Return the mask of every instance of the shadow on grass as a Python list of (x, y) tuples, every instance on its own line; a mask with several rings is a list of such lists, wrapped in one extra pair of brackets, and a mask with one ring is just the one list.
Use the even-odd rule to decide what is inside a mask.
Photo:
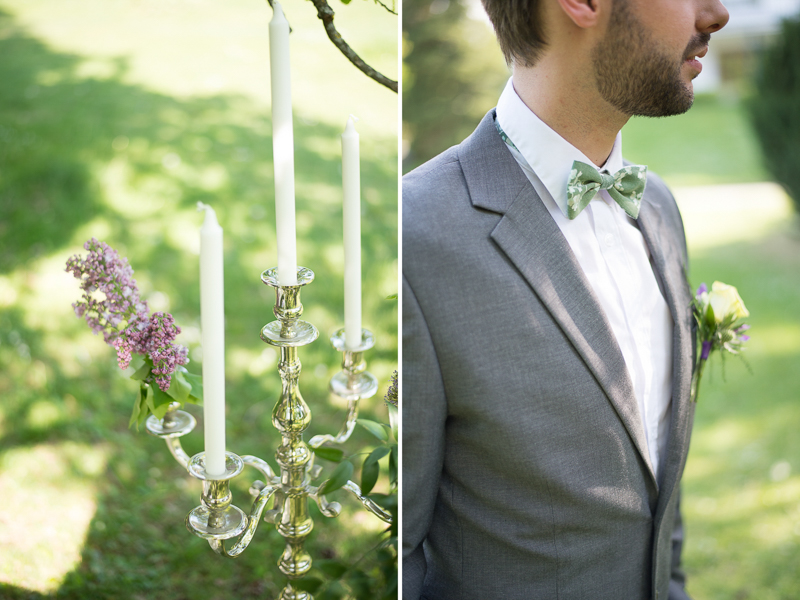
[[(15, 282), (16, 301), (0, 308), (0, 461), (11, 452), (71, 441), (108, 447), (107, 468), (95, 479), (97, 511), (88, 530), (80, 558), (57, 590), (48, 595), (0, 584), (1, 598), (172, 598), (275, 597), (284, 583), (275, 566), (284, 543), (273, 527), (263, 524), (247, 552), (235, 561), (224, 560), (184, 529), (184, 515), (199, 502), (199, 486), (174, 462), (161, 441), (126, 430), (135, 387), (116, 370), (111, 349), (86, 342), (86, 327), (76, 319), (42, 318), (40, 305), (67, 306), (80, 295), (76, 281), (72, 297), (49, 297), (40, 284), (48, 257), (81, 252), (79, 235), (96, 235), (128, 257), (146, 296), (158, 289), (184, 330), (199, 325), (198, 263), (188, 248), (202, 219), (193, 210), (198, 200), (214, 205), (224, 230), (228, 356), (258, 357), (265, 348), (257, 333), (272, 318), (273, 293), (259, 281), (260, 271), (275, 265), (270, 120), (245, 97), (221, 96), (180, 100), (125, 82), (128, 67), (125, 57), (108, 61), (106, 78), (81, 77), (83, 57), (55, 52), (20, 28), (10, 14), (0, 11), (0, 275)], [(321, 339), (303, 351), (303, 393), (315, 414), (308, 434), (336, 432), (345, 412), (328, 402), (327, 383), (341, 359), (324, 339), (343, 319), (339, 127), (296, 119), (299, 262), (316, 270), (317, 280), (303, 292), (303, 302), (321, 332)], [(364, 323), (375, 332), (379, 343), (366, 359), (380, 368), (381, 396), (392, 366), (397, 364), (397, 306), (383, 297), (396, 290), (396, 158), (385, 160), (367, 146), (362, 150)], [(232, 451), (257, 454), (270, 461), (280, 438), (270, 424), (270, 412), (281, 386), (275, 367), (253, 374), (245, 366), (228, 374), (228, 438)], [(375, 536), (352, 537), (353, 519), (326, 520), (311, 506), (317, 528), (306, 544), (313, 557), (354, 559), (374, 544)], [(233, 483), (235, 501), (247, 511), (249, 476)], [(365, 417), (387, 420), (379, 397), (365, 406)], [(200, 434), (184, 437), (188, 454), (203, 450)], [(356, 451), (370, 442), (360, 430), (352, 439)], [(357, 513), (359, 504), (345, 499), (344, 513)], [(78, 464), (71, 464), (70, 475), (77, 480), (84, 476)], [(396, 139), (377, 142), (395, 150)], [(46, 464), (35, 477), (48, 480)], [(59, 511), (59, 498), (52, 498), (52, 511)]]

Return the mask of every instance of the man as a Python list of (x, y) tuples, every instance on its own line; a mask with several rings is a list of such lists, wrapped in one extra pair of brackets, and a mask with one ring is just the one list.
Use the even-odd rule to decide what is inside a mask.
[(680, 564), (682, 536), (679, 508), (679, 482), (687, 455), (694, 407), (688, 398), (695, 350), (685, 240), (678, 208), (663, 182), (645, 168), (622, 163), (620, 129), (632, 115), (666, 116), (687, 111), (693, 100), (692, 80), (699, 73), (710, 35), (725, 25), (729, 15), (718, 0), (483, 0), (513, 74), (499, 101), (469, 138), (406, 176), (403, 183), (403, 593), (404, 599), (687, 599)]

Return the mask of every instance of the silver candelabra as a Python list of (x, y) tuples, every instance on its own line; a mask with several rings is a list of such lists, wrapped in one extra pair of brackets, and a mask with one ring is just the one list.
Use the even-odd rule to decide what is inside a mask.
[[(226, 452), (225, 474), (212, 478), (206, 473), (204, 452), (190, 458), (181, 445), (180, 438), (193, 430), (196, 424), (194, 417), (174, 402), (161, 420), (151, 414), (145, 426), (150, 434), (164, 439), (173, 457), (194, 477), (202, 481), (201, 505), (188, 512), (186, 525), (190, 532), (208, 541), (214, 552), (227, 557), (236, 557), (247, 548), (261, 520), (273, 524), (287, 542), (278, 562), (279, 570), (289, 578), (278, 600), (313, 600), (311, 594), (292, 585), (311, 569), (312, 559), (303, 546), (314, 526), (308, 510), (309, 499), (315, 501), (324, 517), (337, 517), (341, 510), (340, 503), (328, 501), (323, 492), (326, 481), (316, 487), (309, 483), (319, 475), (321, 468), (314, 465), (313, 449), (325, 443), (340, 444), (348, 440), (356, 424), (359, 400), (373, 396), (378, 388), (377, 380), (366, 369), (364, 352), (374, 346), (374, 338), (369, 331), (363, 330), (360, 345), (346, 350), (343, 329), (330, 338), (334, 348), (343, 353), (342, 370), (331, 378), (330, 387), (332, 392), (348, 401), (348, 412), (345, 423), (336, 435), (316, 435), (306, 444), (302, 437), (311, 420), (311, 411), (300, 393), (299, 378), (301, 371), (298, 349), (316, 340), (319, 332), (312, 324), (301, 320), (303, 309), (300, 299), (300, 289), (314, 280), (314, 274), (309, 268), (297, 267), (297, 285), (280, 286), (275, 268), (262, 272), (261, 280), (276, 290), (276, 301), (273, 311), (277, 320), (266, 324), (261, 331), (261, 340), (280, 350), (279, 373), (282, 383), (281, 394), (272, 412), (272, 423), (281, 435), (281, 442), (274, 454), (281, 473), (275, 474), (267, 462), (257, 457)], [(254, 498), (249, 515), (233, 504), (229, 481), (243, 472), (245, 465), (255, 468), (264, 479), (254, 481), (249, 491)], [(365, 509), (390, 524), (393, 517), (364, 494), (356, 483), (349, 481), (342, 487), (356, 497)]]

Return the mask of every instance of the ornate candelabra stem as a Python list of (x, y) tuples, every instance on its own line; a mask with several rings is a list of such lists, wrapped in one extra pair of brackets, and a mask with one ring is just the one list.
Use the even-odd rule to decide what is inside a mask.
[(312, 600), (309, 593), (293, 588), (292, 582), (301, 577), (311, 568), (311, 558), (304, 548), (305, 539), (313, 529), (313, 522), (308, 512), (309, 486), (307, 468), (313, 454), (302, 437), (311, 420), (311, 412), (301, 395), (298, 382), (301, 369), (297, 348), (311, 343), (318, 338), (318, 330), (309, 323), (299, 320), (303, 309), (299, 296), (301, 287), (313, 281), (314, 275), (311, 270), (299, 266), (297, 286), (280, 286), (276, 269), (269, 269), (262, 274), (262, 281), (276, 289), (276, 302), (273, 312), (278, 320), (262, 328), (261, 337), (267, 344), (280, 348), (280, 360), (278, 369), (282, 382), (282, 392), (272, 412), (272, 423), (281, 435), (281, 444), (274, 455), (280, 467), (280, 492), (276, 499), (272, 517), (278, 531), (286, 539), (286, 546), (278, 564), (281, 571), (290, 579), (280, 596), (278, 600)]

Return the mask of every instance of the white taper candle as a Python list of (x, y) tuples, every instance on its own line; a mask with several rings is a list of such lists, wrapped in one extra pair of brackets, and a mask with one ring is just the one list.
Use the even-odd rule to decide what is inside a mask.
[(362, 333), (361, 316), (361, 220), (359, 136), (353, 123), (358, 119), (351, 115), (342, 136), (342, 145), (343, 203), (343, 229), (345, 264), (344, 275), (345, 331), (345, 345), (348, 350), (360, 346)]
[(217, 220), (215, 212), (212, 207), (198, 203), (198, 209), (205, 209), (205, 218), (200, 233), (201, 243), (200, 262), (201, 315), (203, 389), (205, 452), (205, 470), (210, 477), (222, 475), (225, 471), (225, 385), (223, 259), (223, 231)]
[(273, 4), (274, 14), (269, 26), (271, 85), (273, 136), (273, 152), (278, 259), (278, 278), (280, 285), (297, 285), (294, 165), (294, 156), (289, 43), (289, 25), (284, 15), (280, 4), (276, 0)]

